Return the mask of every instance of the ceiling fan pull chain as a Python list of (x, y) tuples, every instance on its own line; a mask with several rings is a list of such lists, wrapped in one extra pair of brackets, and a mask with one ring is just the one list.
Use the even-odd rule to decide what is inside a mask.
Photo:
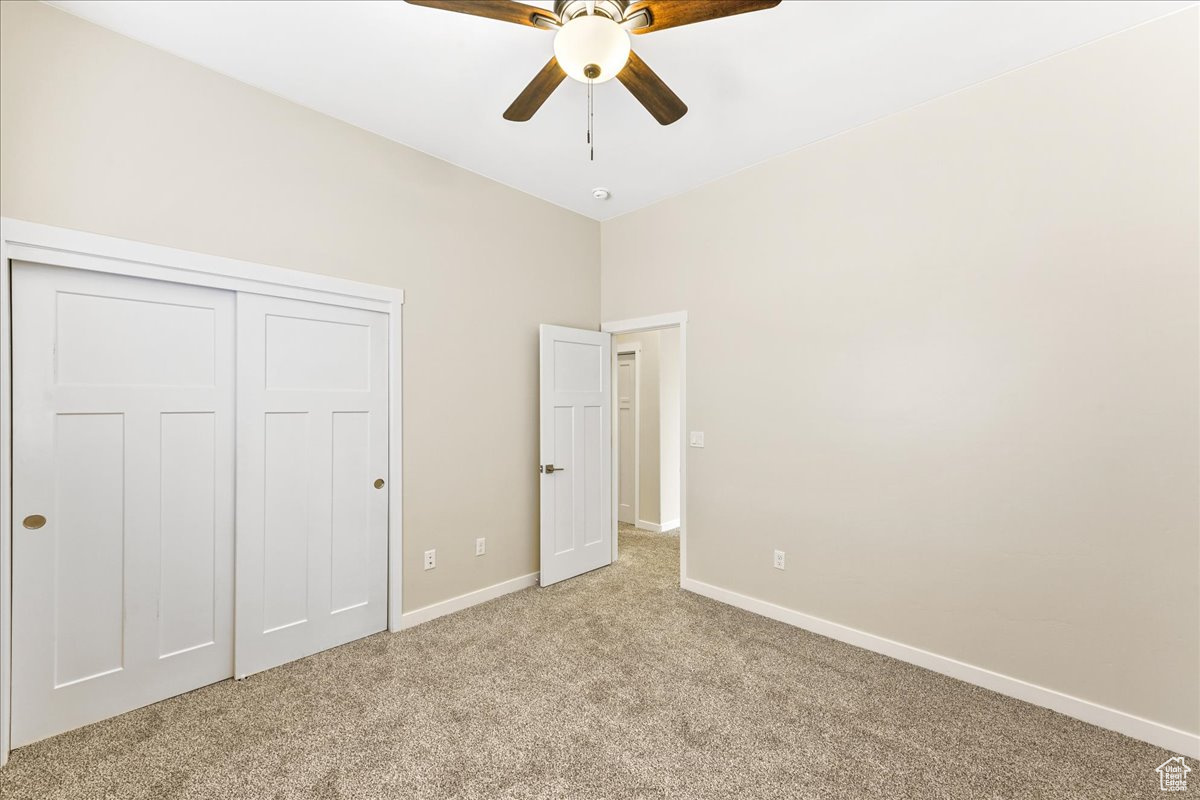
[(594, 161), (593, 112), (593, 80), (589, 78), (588, 83), (587, 109), (588, 115), (588, 126), (587, 141), (589, 145), (589, 160)]

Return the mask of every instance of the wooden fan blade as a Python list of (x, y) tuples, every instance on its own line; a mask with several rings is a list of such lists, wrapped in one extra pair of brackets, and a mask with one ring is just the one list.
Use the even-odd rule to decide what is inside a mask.
[(551, 12), (513, 0), (407, 0), (410, 4), (477, 16), (534, 27), (549, 27), (537, 24), (540, 18), (556, 27), (559, 23), (558, 18)]
[(561, 69), (555, 57), (551, 57), (550, 61), (545, 65), (503, 114), (505, 119), (519, 122), (528, 121), (566, 77), (566, 73)]
[(636, 34), (642, 34), (663, 29), (707, 21), (729, 16), (772, 8), (780, 4), (781, 0), (640, 0), (631, 5), (625, 15), (625, 19), (631, 19), (642, 10), (649, 14), (649, 24), (631, 30)]
[(662, 125), (672, 124), (687, 113), (688, 108), (683, 102), (636, 53), (630, 52), (629, 59), (625, 67), (617, 74), (617, 78), (651, 114)]

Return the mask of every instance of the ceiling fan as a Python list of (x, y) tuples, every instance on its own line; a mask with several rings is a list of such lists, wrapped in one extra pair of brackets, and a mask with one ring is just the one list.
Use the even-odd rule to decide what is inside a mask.
[(669, 125), (687, 113), (687, 106), (631, 48), (629, 32), (640, 34), (775, 7), (782, 0), (556, 0), (553, 12), (513, 0), (406, 0), (411, 4), (478, 16), (556, 32), (554, 43), (554, 55), (502, 115), (510, 121), (528, 121), (567, 76), (584, 83), (601, 83), (616, 77), (661, 125)]

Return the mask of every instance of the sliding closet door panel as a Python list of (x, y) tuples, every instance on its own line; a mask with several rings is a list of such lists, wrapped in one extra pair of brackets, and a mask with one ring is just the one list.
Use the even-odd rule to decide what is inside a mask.
[(238, 298), (238, 577), (236, 674), (241, 677), (386, 628), (387, 563), (388, 377), (387, 315), (376, 312), (241, 293)]
[(13, 743), (18, 746), (228, 677), (233, 667), (233, 575), (234, 297), (230, 292), (18, 262), (13, 269), (14, 470), (13, 677)]

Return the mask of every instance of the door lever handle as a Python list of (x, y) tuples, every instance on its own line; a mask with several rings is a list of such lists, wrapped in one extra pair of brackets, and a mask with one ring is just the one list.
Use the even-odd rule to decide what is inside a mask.
[(539, 472), (546, 474), (552, 474), (556, 472), (566, 471), (566, 468), (562, 467), (557, 467), (552, 464), (547, 464), (549, 465), (539, 466)]

